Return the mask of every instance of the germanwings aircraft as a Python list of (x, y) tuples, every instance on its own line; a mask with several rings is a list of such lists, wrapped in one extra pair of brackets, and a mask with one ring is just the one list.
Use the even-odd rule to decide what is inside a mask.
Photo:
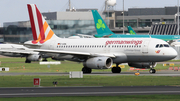
[[(128, 63), (130, 67), (131, 66), (139, 68), (148, 68), (150, 69), (150, 73), (154, 73), (156, 72), (154, 68), (156, 64), (156, 62), (162, 61), (166, 61), (174, 58), (177, 56), (177, 52), (172, 48), (168, 45), (168, 43), (164, 41), (159, 39), (149, 38), (73, 38), (75, 39), (61, 38), (57, 37), (52, 30), (39, 11), (35, 4), (27, 4), (28, 8), (30, 19), (34, 40), (30, 41), (26, 44), (31, 44), (39, 46), (40, 49), (35, 49), (32, 51), (36, 51), (41, 53), (39, 54), (44, 54), (44, 53), (56, 58), (70, 60), (70, 61), (83, 62), (83, 67), (82, 69), (83, 73), (91, 73), (92, 69), (107, 69), (111, 68), (111, 69), (113, 74), (114, 73), (120, 73), (122, 69), (118, 67), (119, 64), (124, 63)], [(115, 63), (116, 67), (110, 68), (114, 62)], [(38, 39), (37, 36), (41, 36)]]
[[(173, 40), (180, 39), (180, 36), (178, 35), (139, 35), (132, 33), (130, 33), (131, 35), (116, 34), (111, 31), (106, 24), (102, 18), (97, 11), (98, 10), (92, 10), (92, 12), (94, 19), (95, 25), (97, 32), (97, 34), (93, 36), (98, 37), (102, 37), (117, 38), (156, 38), (161, 39), (167, 41)], [(133, 34), (135, 35), (132, 35)]]

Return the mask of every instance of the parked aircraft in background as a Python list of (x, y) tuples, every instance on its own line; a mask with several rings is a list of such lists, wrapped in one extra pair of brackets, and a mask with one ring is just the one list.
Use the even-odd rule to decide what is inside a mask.
[(173, 40), (175, 41), (171, 43), (171, 47), (172, 46), (180, 45), (180, 39), (176, 39), (178, 40)]
[[(134, 33), (136, 32), (132, 29), (131, 28), (130, 33), (131, 35), (120, 34), (116, 34), (111, 31), (106, 24), (102, 18), (97, 11), (98, 10), (92, 10), (92, 12), (94, 19), (95, 25), (97, 32), (97, 34), (93, 36), (98, 37), (102, 37), (117, 38), (156, 38), (161, 39), (167, 41), (173, 40), (180, 39), (180, 36), (178, 35), (138, 35)], [(135, 35), (132, 35), (133, 34)]]
[(127, 26), (128, 32), (129, 33), (132, 35), (136, 35), (136, 33), (132, 28), (131, 26)]
[[(124, 63), (128, 63), (130, 67), (131, 66), (139, 68), (148, 68), (150, 69), (150, 73), (155, 73), (155, 69), (154, 68), (156, 64), (156, 62), (169, 60), (175, 58), (177, 55), (177, 53), (173, 48), (169, 47), (168, 43), (164, 41), (159, 39), (149, 38), (76, 38), (72, 39), (68, 38), (60, 38), (56, 36), (39, 11), (35, 4), (27, 4), (29, 12), (31, 25), (33, 34), (39, 30), (41, 39), (34, 40), (27, 44), (31, 44), (38, 45), (40, 49), (35, 49), (33, 50), (41, 53), (39, 54), (44, 54), (44, 53), (60, 59), (65, 59), (62, 56), (68, 57), (67, 60), (79, 62), (83, 62), (83, 66), (84, 66), (82, 69), (83, 73), (91, 73), (92, 69), (107, 69), (111, 68), (112, 64), (115, 62), (116, 66), (111, 69), (113, 73), (120, 73), (122, 69), (118, 67), (119, 64)], [(101, 24), (98, 28), (103, 30), (104, 29), (105, 31), (104, 27), (100, 21), (98, 22)]]
[(41, 55), (40, 57), (39, 52), (35, 52), (32, 50), (31, 50), (28, 48), (22, 45), (12, 44), (0, 44), (0, 55), (12, 57), (26, 57), (26, 59), (25, 63), (30, 63), (32, 61), (37, 61), (41, 60)]

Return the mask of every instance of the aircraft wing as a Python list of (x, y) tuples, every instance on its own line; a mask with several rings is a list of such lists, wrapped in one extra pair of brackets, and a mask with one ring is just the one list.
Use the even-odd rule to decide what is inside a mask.
[(21, 54), (39, 54), (39, 52), (35, 52), (30, 50), (0, 50), (0, 52), (4, 53), (8, 53)]
[(88, 56), (105, 56), (110, 57), (114, 57), (116, 56), (112, 54), (108, 54), (102, 53), (104, 54), (99, 53), (95, 53), (81, 52), (67, 51), (57, 50), (53, 50), (39, 49), (38, 49), (33, 50), (37, 52), (50, 53), (63, 54), (73, 55), (77, 55)]

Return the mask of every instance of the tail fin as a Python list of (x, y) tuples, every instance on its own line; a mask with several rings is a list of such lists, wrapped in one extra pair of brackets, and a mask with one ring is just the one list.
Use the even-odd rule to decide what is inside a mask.
[(43, 43), (52, 38), (53, 38), (57, 37), (52, 30), (48, 24), (45, 20), (41, 13), (40, 12), (35, 4), (27, 4), (29, 15), (31, 25), (33, 37), (34, 40), (31, 42), (34, 44), (39, 43), (37, 42), (42, 43)]
[(97, 32), (98, 35), (103, 35), (101, 36), (107, 35), (114, 34), (108, 27), (102, 18), (97, 11), (98, 10), (92, 10), (93, 17), (94, 19), (95, 25)]
[(127, 26), (128, 30), (128, 32), (132, 35), (136, 35), (136, 33), (132, 28), (131, 26)]

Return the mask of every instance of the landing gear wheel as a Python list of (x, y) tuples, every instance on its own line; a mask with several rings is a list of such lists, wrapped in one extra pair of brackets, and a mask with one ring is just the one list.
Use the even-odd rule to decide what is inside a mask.
[(83, 74), (91, 73), (92, 71), (92, 69), (90, 68), (84, 67), (82, 68)]
[(30, 60), (26, 60), (25, 63), (31, 63), (31, 61)]
[(156, 73), (156, 70), (155, 69), (151, 69), (150, 68), (149, 73), (152, 74)]
[(112, 73), (120, 73), (121, 72), (121, 68), (119, 67), (114, 67), (111, 69)]
[(41, 61), (47, 62), (46, 61), (48, 60), (46, 58)]

